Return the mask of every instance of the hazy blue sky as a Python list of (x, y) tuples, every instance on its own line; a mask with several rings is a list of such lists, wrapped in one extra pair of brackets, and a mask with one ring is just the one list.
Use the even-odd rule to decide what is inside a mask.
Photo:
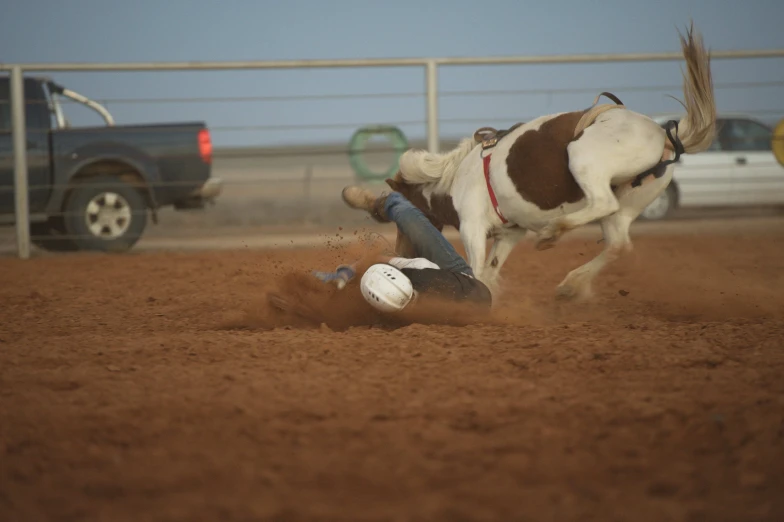
[[(584, 0), (514, 1), (379, 1), (319, 0), (251, 1), (229, 0), (68, 0), (4, 0), (0, 20), (0, 62), (71, 62), (298, 59), (655, 52), (680, 50), (675, 27), (683, 29), (692, 16), (712, 50), (784, 48), (784, 0), (660, 0), (654, 1), (616, 0), (591, 3)], [(271, 145), (288, 142), (347, 141), (357, 126), (369, 123), (398, 124), (411, 139), (425, 136), (424, 74), (421, 68), (391, 68), (191, 73), (56, 73), (52, 77), (94, 99), (105, 100), (119, 123), (207, 120), (217, 145), (248, 144)], [(440, 97), (441, 132), (446, 137), (467, 135), (483, 124), (501, 127), (548, 112), (585, 108), (600, 90), (611, 90), (632, 108), (648, 113), (680, 109), (666, 94), (680, 96), (680, 62), (646, 64), (442, 67), (439, 77)], [(784, 59), (713, 62), (719, 109), (751, 111), (768, 120), (784, 117)], [(307, 96), (390, 92), (398, 97), (339, 99), (280, 99), (252, 101), (137, 103), (128, 99), (151, 98)], [(344, 125), (339, 128), (268, 130), (253, 126)], [(68, 111), (75, 123), (97, 123), (98, 118), (78, 108)], [(774, 86), (722, 88), (736, 82), (783, 82)], [(454, 95), (459, 91), (524, 91), (505, 95)], [(533, 89), (582, 89), (586, 92), (525, 93)], [(662, 87), (652, 91), (629, 90), (647, 86)]]

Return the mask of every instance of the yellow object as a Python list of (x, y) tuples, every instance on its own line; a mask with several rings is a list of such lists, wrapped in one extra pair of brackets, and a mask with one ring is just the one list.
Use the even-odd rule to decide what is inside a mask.
[(784, 167), (784, 120), (782, 118), (776, 126), (773, 133), (772, 142), (772, 150), (777, 161)]

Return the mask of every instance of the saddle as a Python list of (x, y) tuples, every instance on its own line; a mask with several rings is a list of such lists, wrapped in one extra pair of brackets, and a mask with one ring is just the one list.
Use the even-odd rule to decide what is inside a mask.
[(494, 147), (499, 140), (525, 123), (523, 122), (518, 122), (508, 129), (497, 130), (497, 129), (490, 127), (483, 127), (474, 132), (473, 138), (476, 143), (481, 143), (483, 147), (483, 150)]

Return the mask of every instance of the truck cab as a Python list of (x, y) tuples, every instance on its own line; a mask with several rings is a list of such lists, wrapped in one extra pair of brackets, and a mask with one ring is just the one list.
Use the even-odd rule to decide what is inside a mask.
[[(31, 214), (45, 212), (49, 198), (51, 179), (50, 131), (51, 127), (50, 110), (39, 81), (32, 78), (24, 78), (26, 129), (26, 148), (28, 168), (29, 200), (29, 209)], [(12, 122), (10, 98), (10, 87), (8, 77), (0, 78), (0, 213), (5, 218), (14, 211), (14, 164), (12, 134)]]

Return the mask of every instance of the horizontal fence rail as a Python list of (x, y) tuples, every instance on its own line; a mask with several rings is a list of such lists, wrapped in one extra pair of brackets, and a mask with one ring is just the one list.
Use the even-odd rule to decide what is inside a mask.
[[(0, 70), (10, 71), (13, 67), (18, 66), (27, 71), (36, 72), (70, 71), (75, 72), (100, 71), (169, 71), (273, 69), (328, 68), (374, 67), (398, 67), (427, 66), (431, 64), (438, 66), (461, 65), (546, 64), (671, 61), (683, 60), (681, 52), (663, 52), (665, 53), (583, 54), (528, 56), (409, 58), (312, 60), (250, 61), (216, 61), (160, 62), (101, 63), (44, 63), (0, 64)], [(766, 50), (728, 50), (711, 52), (712, 59), (784, 58), (784, 49), (768, 49)]]
[[(587, 54), (531, 56), (409, 58), (338, 60), (235, 61), (220, 62), (52, 63), (0, 64), (0, 71), (11, 71), (11, 90), (10, 107), (14, 153), (14, 186), (0, 186), (0, 197), (14, 191), (17, 255), (21, 258), (29, 258), (31, 244), (45, 239), (36, 233), (40, 226), (32, 226), (28, 206), (29, 194), (68, 188), (70, 185), (29, 183), (25, 136), (30, 132), (51, 130), (25, 126), (25, 104), (22, 92), (22, 77), (29, 72), (131, 72), (154, 71), (208, 71), (329, 68), (412, 67), (424, 68), (424, 88), (401, 92), (379, 92), (256, 96), (130, 97), (94, 98), (107, 107), (175, 104), (266, 103), (356, 100), (424, 100), (425, 111), (422, 118), (389, 120), (384, 123), (391, 126), (424, 126), (426, 131), (425, 148), (437, 152), (440, 146), (439, 124), (484, 126), (491, 122), (496, 125), (527, 121), (538, 116), (439, 117), (438, 99), (589, 94), (592, 99), (600, 91), (631, 93), (681, 91), (682, 84), (606, 86), (470, 90), (438, 89), (438, 70), (444, 66), (529, 65), (681, 61), (684, 57), (678, 52), (663, 53)], [(350, 178), (335, 171), (349, 172), (347, 163), (324, 166), (318, 164), (322, 159), (332, 157), (346, 158), (356, 153), (348, 147), (299, 147), (240, 149), (227, 151), (215, 150), (213, 154), (213, 174), (220, 178), (222, 168), (244, 173), (224, 180), (224, 188), (246, 192), (248, 187), (285, 182), (300, 190), (306, 208), (321, 197), (321, 187), (333, 188)], [(207, 125), (211, 132), (251, 132), (356, 129), (376, 122), (329, 121), (285, 124)], [(763, 50), (715, 51), (711, 53), (712, 60), (784, 58), (784, 49)], [(784, 80), (715, 82), (715, 90), (784, 88)], [(301, 158), (301, 166), (293, 168), (277, 165), (239, 164), (243, 158), (274, 161), (293, 156)], [(783, 107), (743, 110), (747, 115), (784, 116)], [(152, 181), (148, 185), (149, 190), (173, 189), (192, 183)], [(396, 148), (376, 145), (364, 152), (368, 156), (396, 153)], [(55, 215), (55, 219), (65, 219), (73, 214), (64, 209)], [(68, 106), (79, 102), (60, 98), (61, 105)], [(139, 132), (133, 129), (118, 128), (114, 131)], [(166, 127), (157, 127), (155, 133), (167, 132)], [(289, 174), (295, 171), (301, 172), (300, 178)], [(245, 171), (254, 173), (255, 177), (246, 175)], [(182, 131), (171, 127), (172, 133)]]

